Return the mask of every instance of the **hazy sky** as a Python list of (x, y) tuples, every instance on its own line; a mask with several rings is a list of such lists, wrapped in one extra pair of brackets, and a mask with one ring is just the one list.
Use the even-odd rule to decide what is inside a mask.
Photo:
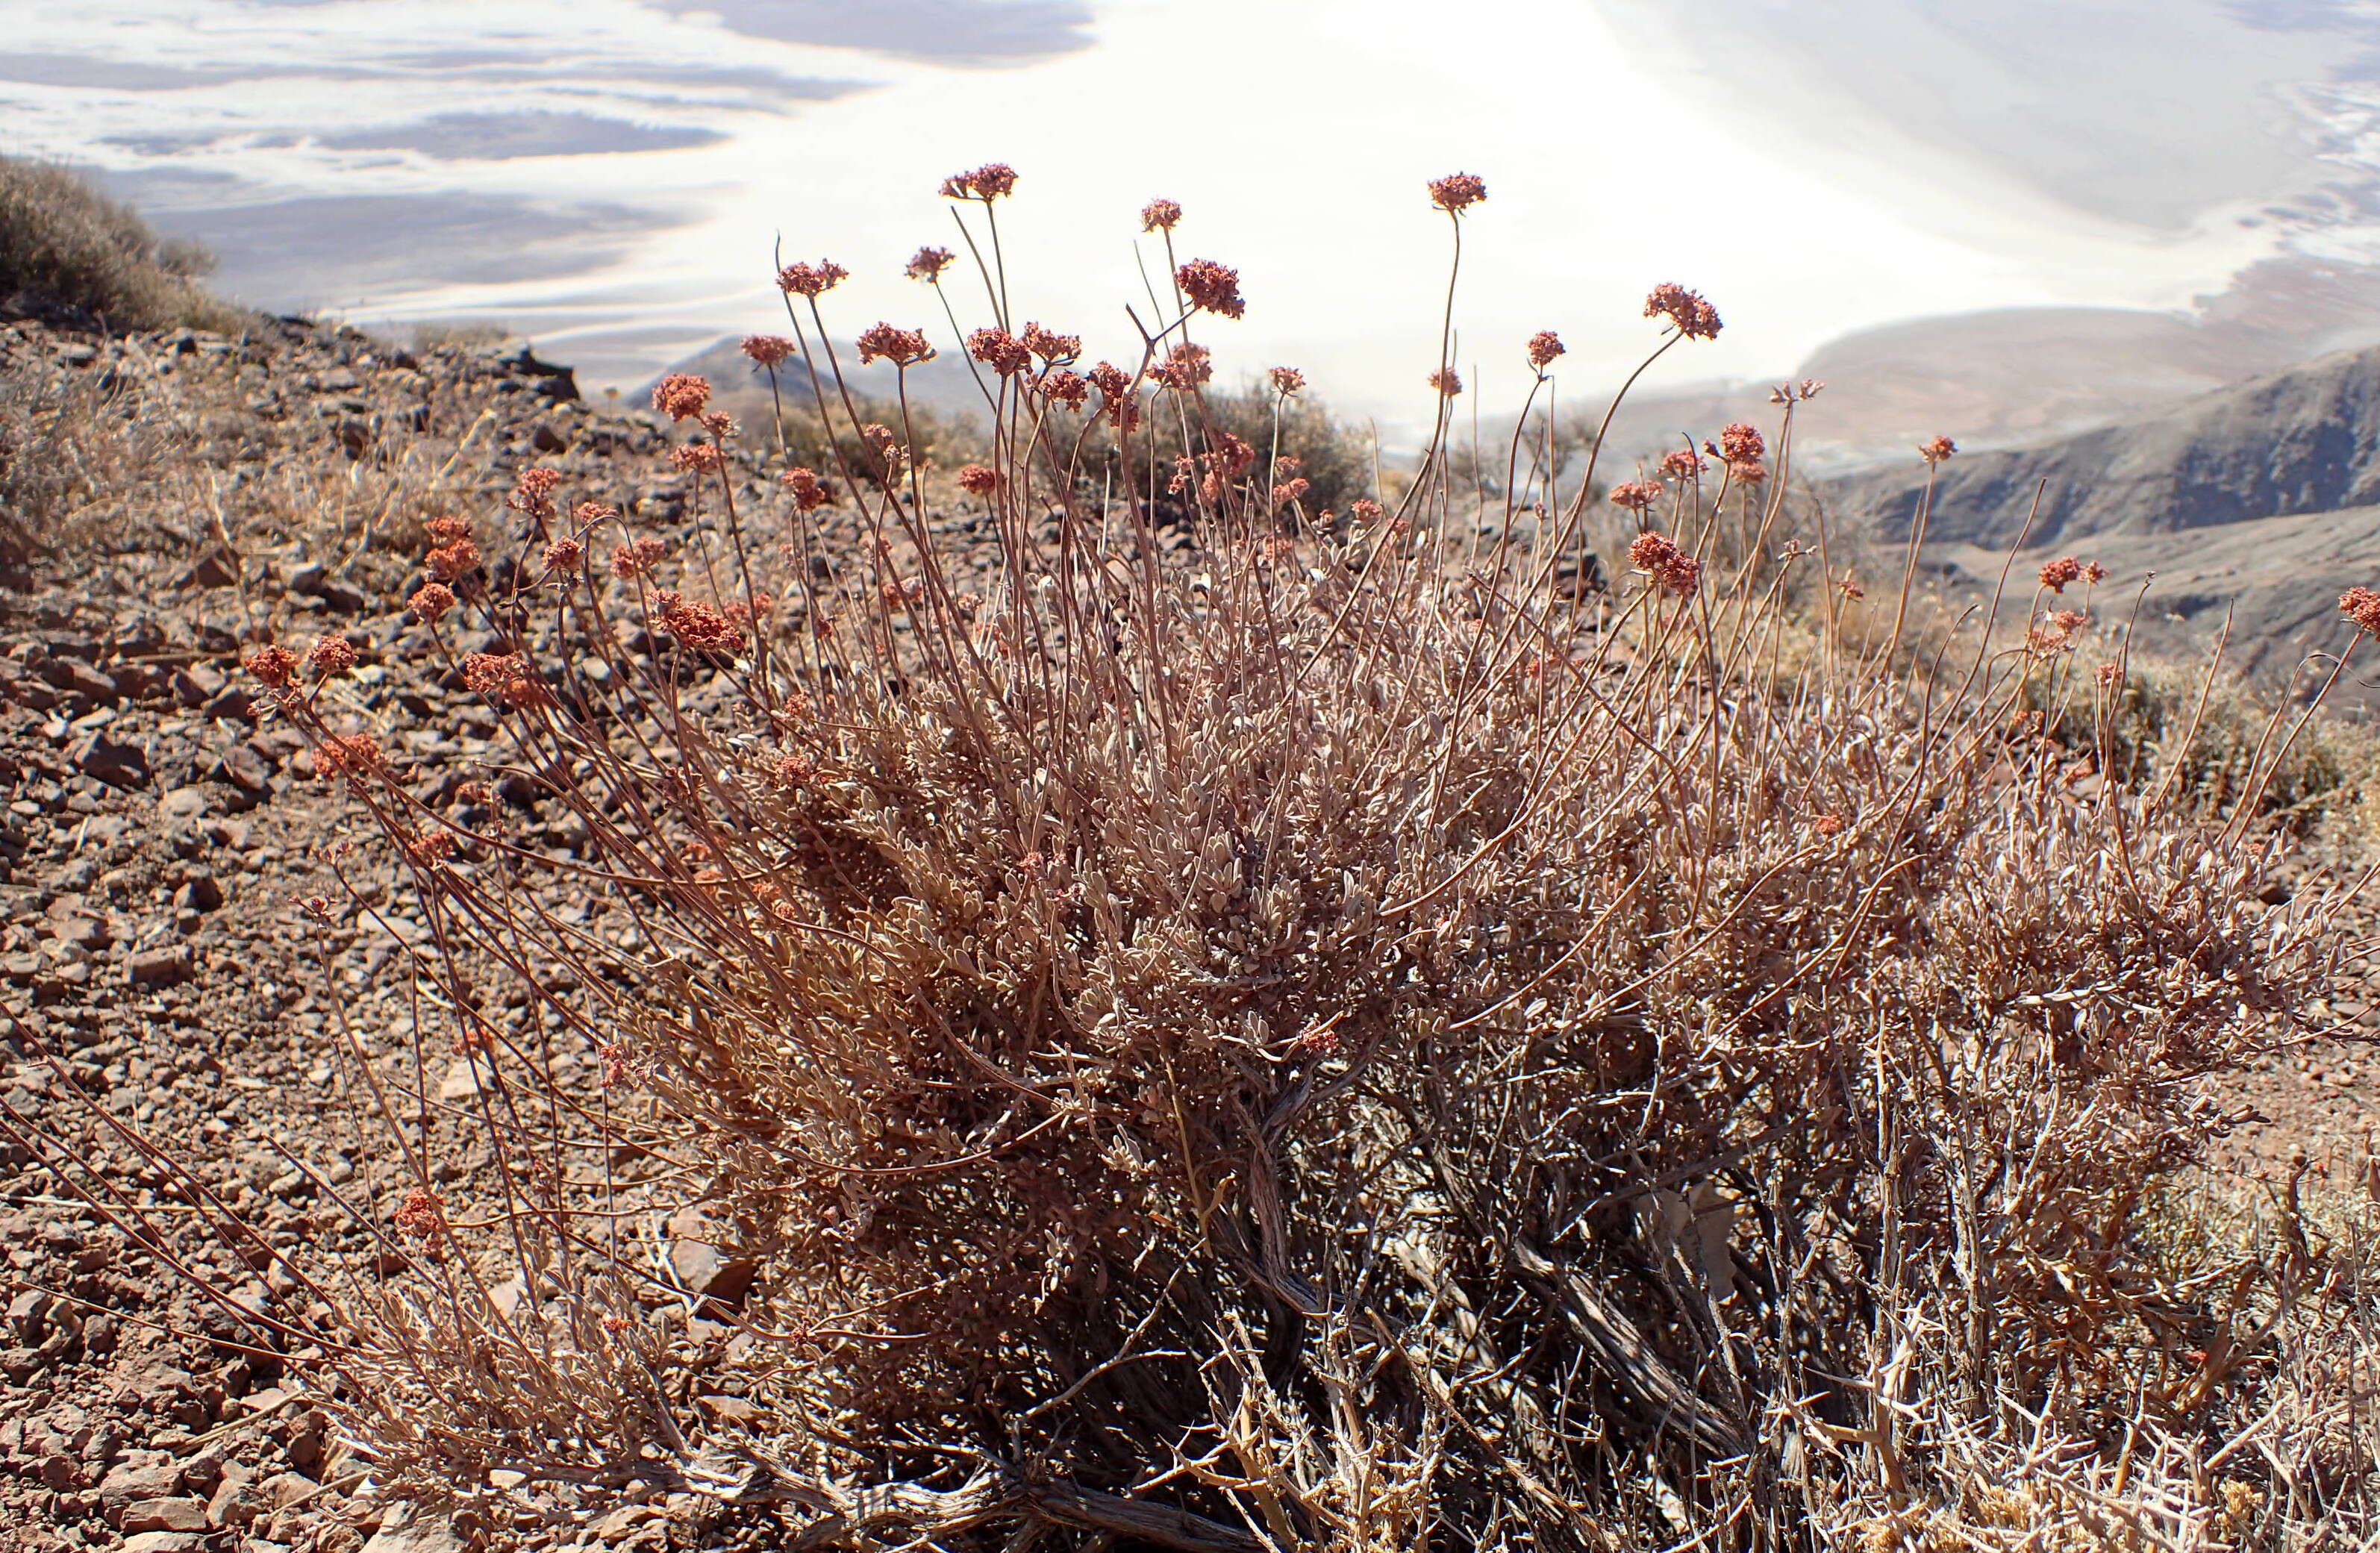
[(1518, 386), (1521, 341), (1539, 327), (1562, 331), (1580, 388), (1597, 386), (1653, 336), (1636, 309), (1649, 284), (1672, 278), (1708, 291), (1730, 328), (1672, 378), (1783, 373), (1814, 346), (1853, 328), (1926, 314), (2040, 303), (2179, 309), (2273, 254), (2363, 266), (2380, 252), (2380, 7), (2344, 0), (0, 0), (0, 148), (93, 164), (167, 225), (206, 236), (225, 257), (224, 284), (263, 305), (335, 309), (360, 321), (468, 315), (501, 320), (599, 380), (634, 380), (722, 332), (769, 325), (771, 244), (855, 272), (830, 301), (847, 332), (878, 319), (940, 326), (931, 298), (898, 273), (921, 241), (958, 245), (936, 185), (947, 172), (1000, 158), (1023, 175), (1001, 218), (1019, 308), (1122, 356), (1135, 346), (1121, 309), (1139, 295), (1135, 212), (1157, 194), (1187, 206), (1180, 246), (1243, 269), (1247, 319), (1209, 330), (1229, 369), (1297, 363), (1334, 402), (1399, 421), (1424, 411), (1450, 241), (1421, 185), (1458, 167), (1485, 176), (1491, 196), (1466, 224), (1460, 355), (1496, 391)]

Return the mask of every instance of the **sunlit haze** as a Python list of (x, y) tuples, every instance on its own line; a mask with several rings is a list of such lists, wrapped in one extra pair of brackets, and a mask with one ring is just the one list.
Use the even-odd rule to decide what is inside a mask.
[(941, 177), (993, 158), (1023, 175), (1001, 226), (1018, 312), (1084, 333), (1099, 355), (1137, 349), (1125, 311), (1163, 257), (1136, 235), (1139, 206), (1162, 194), (1187, 207), (1179, 247), (1242, 268), (1247, 317), (1208, 331), (1228, 370), (1296, 363), (1331, 402), (1399, 429), (1425, 411), (1450, 251), (1449, 220), (1428, 207), (1424, 181), (1460, 168), (1484, 176), (1491, 196), (1465, 223), (1457, 358), (1491, 406), (1522, 383), (1521, 341), (1549, 326), (1570, 342), (1570, 378), (1599, 385), (1655, 336), (1636, 311), (1650, 283), (1676, 279), (1712, 296), (1728, 331), (1665, 369), (1673, 382), (1783, 374), (1828, 339), (1893, 321), (2014, 306), (2189, 309), (2265, 262), (2361, 278), (2378, 244), (2370, 146), (2380, 12), (2358, 5), (1879, 0), (1816, 7), (1765, 0), (1426, 3), (1421, 0), (1123, 0), (1089, 5), (923, 0), (667, 5), (627, 1), (93, 0), (73, 6), (1, 4), (0, 149), (91, 165), (161, 223), (214, 245), (225, 289), (271, 308), (325, 309), (356, 321), (497, 320), (601, 382), (633, 382), (722, 334), (771, 324), (771, 249), (849, 266), (831, 318), (846, 334), (880, 317), (949, 332), (931, 298), (899, 271), (921, 242), (957, 245)]

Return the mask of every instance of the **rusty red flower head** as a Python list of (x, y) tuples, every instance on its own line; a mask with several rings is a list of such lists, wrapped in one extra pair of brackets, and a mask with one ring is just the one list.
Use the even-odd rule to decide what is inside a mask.
[[(674, 420), (683, 420), (700, 414), (706, 406), (711, 391), (711, 384), (703, 376), (683, 373), (672, 373), (663, 377), (654, 387), (651, 397), (653, 407)], [(747, 353), (750, 342), (747, 341)]]
[(1675, 449), (1665, 455), (1659, 466), (1660, 473), (1666, 478), (1689, 480), (1695, 479), (1707, 467), (1707, 462), (1702, 455), (1688, 449)]
[(1918, 447), (1921, 457), (1930, 465), (1937, 465), (1954, 455), (1958, 450), (1955, 443), (1948, 435), (1937, 435)]
[(329, 735), (313, 751), (316, 774), (326, 781), (344, 777), (354, 783), (382, 769), (383, 758), (378, 742), (369, 734)]
[(1431, 373), (1427, 382), (1443, 396), (1450, 397), (1459, 394), (1463, 392), (1463, 384), (1458, 373), (1451, 367), (1441, 367)]
[(756, 334), (745, 337), (741, 343), (741, 351), (755, 362), (765, 367), (776, 365), (795, 353), (797, 346), (793, 340), (779, 335)]
[(849, 274), (847, 270), (831, 261), (821, 260), (816, 264), (798, 262), (783, 267), (779, 273), (777, 282), (780, 289), (790, 295), (797, 294), (813, 299), (832, 288)]
[(1276, 392), (1284, 395), (1293, 394), (1301, 391), (1305, 385), (1304, 375), (1299, 370), (1290, 367), (1275, 367), (1269, 371), (1269, 380)]
[(1621, 482), (1611, 489), (1608, 499), (1614, 504), (1641, 514), (1660, 501), (1666, 493), (1660, 483), (1647, 480)]
[(1718, 452), (1723, 460), (1731, 465), (1756, 464), (1766, 454), (1765, 439), (1756, 428), (1747, 423), (1730, 423), (1721, 430), (1718, 441)]
[(1081, 348), (1080, 335), (1066, 334), (1045, 329), (1037, 322), (1027, 322), (1020, 341), (1029, 352), (1050, 365), (1072, 360), (1079, 356)]
[(1723, 326), (1718, 312), (1701, 294), (1673, 283), (1663, 283), (1654, 287), (1645, 303), (1644, 317), (1665, 317), (1682, 334), (1689, 339), (1706, 339), (1718, 336)]
[(299, 658), (286, 649), (276, 644), (265, 646), (246, 659), (245, 666), (253, 676), (270, 688), (284, 688), (294, 683), (299, 668)]
[(997, 487), (998, 473), (990, 467), (980, 464), (970, 463), (958, 469), (955, 479), (962, 490), (979, 497), (989, 496)]
[(1245, 314), (1245, 302), (1239, 292), (1239, 272), (1212, 260), (1197, 259), (1182, 263), (1176, 270), (1176, 280), (1195, 308), (1237, 320)]
[(1632, 564), (1650, 576), (1657, 586), (1682, 596), (1692, 596), (1699, 588), (1700, 563), (1658, 531), (1648, 530), (1638, 535), (1630, 547), (1629, 555)]
[(2057, 558), (2045, 564), (2039, 573), (2040, 586), (2054, 592), (2062, 592), (2064, 587), (2081, 577), (2083, 572), (2082, 564), (2075, 557), (2070, 555)]
[(1030, 354), (1024, 344), (1005, 330), (995, 327), (985, 327), (969, 334), (966, 344), (970, 356), (992, 369), (997, 375), (1007, 376), (1025, 370), (1030, 365)]
[(908, 278), (934, 283), (954, 260), (952, 250), (935, 246), (925, 246), (917, 250), (905, 267), (905, 273)]
[(832, 499), (831, 488), (811, 469), (797, 467), (787, 470), (780, 476), (780, 481), (793, 497), (798, 511), (807, 513), (829, 503)]
[(1209, 382), (1213, 373), (1210, 355), (1204, 346), (1185, 342), (1173, 347), (1165, 361), (1152, 365), (1149, 376), (1163, 386), (1186, 391)]
[(1182, 218), (1183, 209), (1179, 202), (1169, 199), (1160, 198), (1152, 200), (1143, 207), (1141, 213), (1144, 233), (1172, 229)]
[(1437, 208), (1453, 213), (1458, 213), (1487, 199), (1487, 188), (1483, 179), (1468, 173), (1457, 173), (1429, 182), (1428, 190), (1433, 203)]
[(553, 511), (552, 492), (558, 488), (562, 476), (560, 470), (548, 467), (533, 467), (522, 470), (516, 478), (515, 490), (506, 499), (506, 507), (542, 517), (552, 516)]
[(480, 564), (481, 553), (474, 541), (467, 538), (432, 549), (425, 557), (425, 567), (433, 581), (451, 585), (470, 574)]
[(741, 649), (746, 640), (744, 634), (711, 604), (684, 601), (675, 592), (664, 591), (656, 597), (658, 623), (686, 648), (703, 651), (734, 652)]
[(1566, 353), (1566, 347), (1553, 330), (1536, 332), (1528, 341), (1526, 350), (1527, 358), (1532, 368), (1541, 372), (1558, 357)]
[(941, 188), (942, 196), (954, 199), (976, 199), (988, 202), (1011, 193), (1017, 178), (1014, 169), (1007, 164), (992, 163), (946, 178)]
[(456, 599), (451, 588), (443, 583), (433, 581), (423, 584), (409, 598), (407, 604), (416, 617), (424, 622), (434, 621), (455, 606)]
[(610, 567), (614, 576), (625, 580), (647, 574), (665, 556), (667, 547), (663, 540), (648, 535), (615, 546), (611, 555)]
[(935, 352), (922, 331), (902, 329), (886, 322), (880, 322), (859, 334), (856, 344), (862, 364), (878, 359), (889, 359), (901, 368), (915, 365), (933, 358)]
[(348, 672), (356, 666), (358, 657), (355, 648), (342, 636), (325, 636), (316, 641), (307, 654), (305, 661), (307, 669), (316, 676), (325, 678)]
[(2339, 601), (2338, 608), (2362, 632), (2380, 637), (2380, 594), (2368, 587), (2356, 586), (2344, 592)]

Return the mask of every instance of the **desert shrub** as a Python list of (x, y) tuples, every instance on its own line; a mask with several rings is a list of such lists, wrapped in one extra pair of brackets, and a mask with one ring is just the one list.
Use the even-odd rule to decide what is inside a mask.
[[(1194, 373), (1106, 396), (1123, 479), (1097, 499), (1036, 433), (1050, 382), (994, 324), (1001, 438), (973, 483), (996, 522), (971, 531), (900, 479), (853, 491), (859, 543), (832, 570), (802, 482), (754, 513), (720, 479), (721, 551), (674, 558), (532, 469), (504, 526), (440, 529), (429, 643), (505, 724), (500, 759), (576, 856), (420, 792), (334, 693), (339, 659), (270, 650), (253, 667), (373, 824), (423, 920), (412, 1049), (346, 1035), (394, 1146), (360, 1209), (396, 1274), (299, 1265), (344, 1312), (320, 1332), (355, 1443), (399, 1491), (575, 1497), (640, 1486), (785, 1506), (801, 1544), (1124, 1538), (1180, 1548), (1888, 1545), (1919, 1521), (1971, 1540), (2034, 1523), (1978, 1486), (2037, 1486), (2040, 1515), (2150, 1524), (2265, 1400), (2244, 1370), (2192, 1405), (2165, 1406), (2174, 1330), (2225, 1319), (2239, 1282), (2171, 1270), (2140, 1231), (2141, 1206), (2219, 1126), (2198, 1085), (2262, 1049), (2328, 965), (2323, 899), (2264, 908), (2259, 847), (2180, 822), (2121, 786), (2079, 802), (2025, 701), (2022, 663), (1980, 652), (1937, 682), (1823, 643), (1799, 678), (1777, 673), (1779, 545), (1749, 545), (1733, 566), (1658, 530), (1631, 545), (1613, 605), (1578, 604), (1552, 580), (1592, 486), (1528, 543), (1452, 554), (1440, 467), (1342, 534), (1290, 533), (1261, 464), (1218, 438), (1179, 465), (1152, 427), (1207, 414)], [(672, 1254), (689, 1238), (721, 1244), (749, 1287), (682, 1287)], [(681, 384), (681, 468), (716, 469), (698, 383)], [(1193, 542), (1160, 540), (1140, 491), (1178, 479)], [(467, 1104), (432, 1105), (422, 1076), (459, 1050), (478, 1075)], [(1712, 522), (1674, 492), (1663, 521), (1690, 540)]]
[(1295, 468), (1283, 473), (1307, 480), (1308, 488), (1300, 500), (1309, 513), (1331, 509), (1342, 513), (1355, 499), (1380, 494), (1374, 489), (1374, 452), (1366, 436), (1338, 419), (1309, 391), (1282, 395), (1253, 380), (1236, 391), (1204, 394), (1200, 398), (1208, 429), (1237, 437), (1257, 452), (1259, 459), (1278, 456), (1295, 460)]
[(233, 312), (197, 284), (212, 265), (204, 249), (187, 242), (161, 239), (130, 207), (105, 198), (68, 167), (0, 155), (0, 302), (20, 309), (64, 309), (114, 328), (225, 327)]

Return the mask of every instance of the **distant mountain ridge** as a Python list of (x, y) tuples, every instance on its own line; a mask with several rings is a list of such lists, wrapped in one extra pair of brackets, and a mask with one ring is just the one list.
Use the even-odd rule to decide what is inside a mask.
[[(2380, 504), (2380, 346), (2332, 354), (2199, 396), (2167, 412), (2034, 444), (1963, 455), (1940, 467), (1927, 537), (1929, 541), (2005, 548), (2016, 542), (2039, 495), (2027, 545), (2065, 545), (2099, 534), (2158, 534), (2239, 522)], [(1900, 467), (1864, 471), (1825, 481), (1818, 488), (1835, 512), (1888, 536), (1905, 535), (1926, 478), (1913, 458)]]

